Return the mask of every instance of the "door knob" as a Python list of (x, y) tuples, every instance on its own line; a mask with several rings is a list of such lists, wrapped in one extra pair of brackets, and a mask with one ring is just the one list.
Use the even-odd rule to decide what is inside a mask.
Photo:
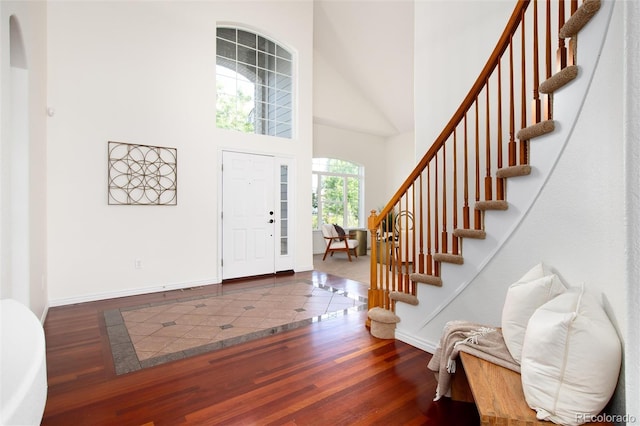
[(274, 223), (274, 219), (270, 219), (269, 222), (270, 223)]

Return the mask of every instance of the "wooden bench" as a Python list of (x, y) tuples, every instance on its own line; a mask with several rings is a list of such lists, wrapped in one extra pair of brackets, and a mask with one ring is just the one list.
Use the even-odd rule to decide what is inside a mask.
[[(530, 409), (525, 400), (520, 375), (515, 372), (466, 353), (460, 351), (460, 361), (452, 378), (451, 389), (451, 396), (453, 400), (468, 402), (473, 402), (478, 410), (481, 425), (538, 426), (549, 426), (554, 424), (550, 422), (537, 420), (534, 410)], [(608, 422), (596, 422), (588, 425), (613, 425)]]

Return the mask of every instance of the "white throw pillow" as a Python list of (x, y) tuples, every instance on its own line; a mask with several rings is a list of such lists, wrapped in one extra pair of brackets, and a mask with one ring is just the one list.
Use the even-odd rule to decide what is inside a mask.
[(545, 276), (542, 262), (530, 270), (519, 280), (510, 286), (507, 292), (502, 314), (502, 332), (507, 347), (513, 358), (520, 364), (522, 347), (528, 321), (535, 310), (554, 297), (566, 290), (565, 286), (555, 274)]
[(529, 406), (536, 411), (538, 419), (566, 425), (581, 425), (591, 416), (597, 416), (607, 404), (615, 390), (621, 365), (621, 343), (617, 333), (606, 313), (596, 298), (582, 289), (572, 288), (543, 305), (532, 315), (527, 328), (522, 352), (521, 373), (524, 395)]

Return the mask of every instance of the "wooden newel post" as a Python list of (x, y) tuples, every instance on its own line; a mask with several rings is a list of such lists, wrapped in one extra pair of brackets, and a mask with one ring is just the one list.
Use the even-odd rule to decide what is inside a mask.
[(371, 240), (371, 256), (370, 287), (377, 290), (377, 284), (376, 263), (378, 247), (377, 246), (377, 237), (379, 225), (375, 225), (378, 220), (377, 210), (371, 210), (371, 213), (368, 219), (368, 228)]
[(375, 224), (376, 221), (378, 216), (376, 210), (371, 210), (371, 213), (368, 219), (368, 228), (371, 233), (375, 233), (373, 232), (378, 228)]
[[(376, 224), (378, 217), (376, 210), (371, 210), (371, 213), (368, 219), (368, 228), (371, 240), (370, 272), (370, 286), (368, 290), (368, 309), (379, 306), (378, 293), (377, 273), (376, 268), (377, 250), (378, 250), (376, 238), (378, 227)], [(366, 326), (370, 327), (370, 321), (367, 317)]]

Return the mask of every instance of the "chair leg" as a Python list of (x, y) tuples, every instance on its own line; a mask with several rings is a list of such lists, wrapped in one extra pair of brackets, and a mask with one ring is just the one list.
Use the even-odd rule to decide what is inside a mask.
[[(330, 250), (330, 244), (329, 246), (328, 244), (326, 249), (322, 260), (324, 261), (326, 258), (326, 257)], [(333, 255), (333, 252), (330, 254)]]
[(352, 260), (351, 258), (350, 249), (347, 241), (345, 238), (344, 242), (345, 244), (345, 248), (343, 250), (347, 252), (349, 262), (353, 261)]

